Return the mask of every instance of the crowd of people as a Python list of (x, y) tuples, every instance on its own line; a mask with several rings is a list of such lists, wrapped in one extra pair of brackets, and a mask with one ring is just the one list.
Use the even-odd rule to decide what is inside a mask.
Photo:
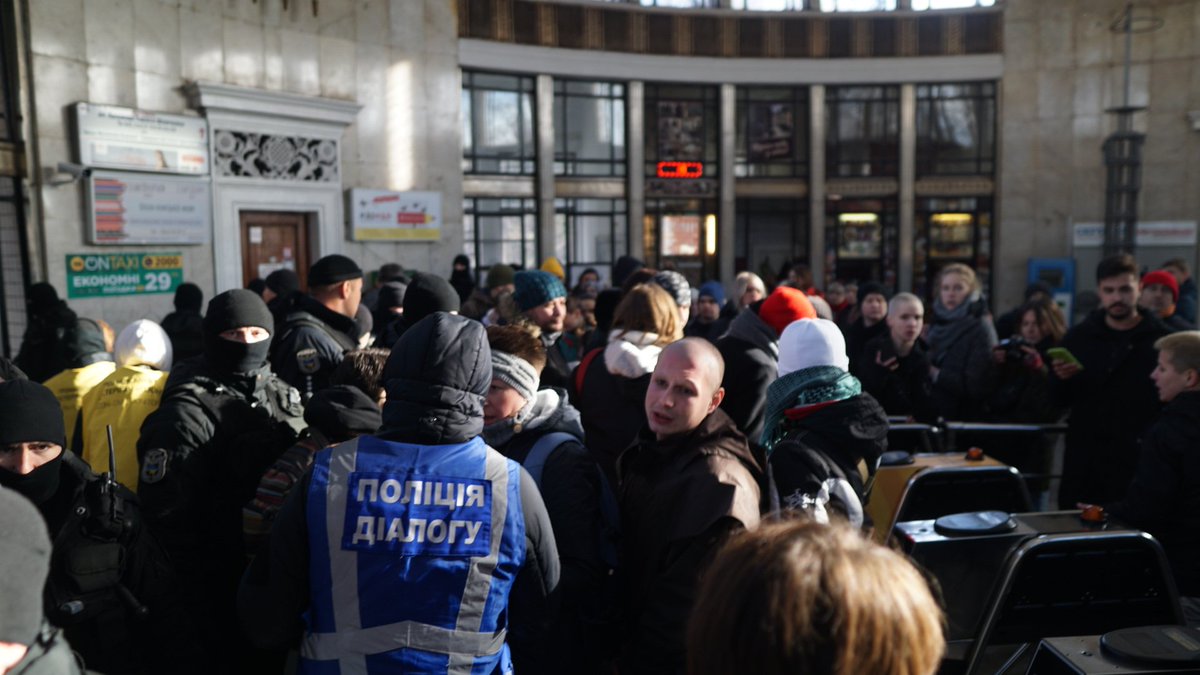
[(1144, 274), (1127, 254), (1103, 260), (1095, 273), (1100, 307), (1072, 328), (1044, 284), (1031, 285), (1021, 306), (993, 317), (974, 269), (960, 263), (942, 267), (930, 302), (868, 280), (816, 286), (806, 265), (791, 264), (772, 287), (751, 272), (693, 287), (682, 274), (623, 256), (607, 278), (590, 268), (571, 281), (554, 258), (533, 270), (498, 263), (479, 276), (460, 255), (449, 278), (388, 264), (369, 276), (349, 257), (329, 254), (312, 265), (303, 281), (290, 269), (203, 302), (201, 288), (185, 282), (163, 321), (140, 319), (116, 332), (99, 318), (78, 317), (46, 282), (30, 287), (28, 333), (14, 362), (0, 361), (0, 555), (7, 572), (0, 593), (0, 673), (302, 672), (589, 673), (934, 673), (944, 651), (941, 611), (927, 582), (902, 556), (870, 542), (869, 490), (888, 443), (890, 421), (1068, 422), (1059, 504), (1066, 508), (1097, 504), (1161, 539), (1183, 596), (1200, 596), (1200, 471), (1193, 454), (1200, 437), (1200, 332), (1195, 331), (1196, 289), (1182, 260)]

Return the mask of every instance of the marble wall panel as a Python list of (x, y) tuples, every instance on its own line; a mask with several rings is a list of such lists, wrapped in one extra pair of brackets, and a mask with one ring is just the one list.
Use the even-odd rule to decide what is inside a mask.
[(178, 76), (181, 68), (180, 15), (178, 8), (164, 4), (159, 0), (136, 0), (134, 7), (134, 66), (140, 71), (169, 76)]
[(182, 112), (186, 109), (187, 101), (181, 89), (182, 83), (178, 77), (171, 77), (148, 73), (138, 72), (136, 77), (137, 83), (137, 108), (148, 110), (175, 112)]
[(83, 0), (39, 0), (41, 1), (28, 3), (30, 30), (30, 45), (34, 54), (63, 57), (81, 61), (86, 60), (87, 45), (82, 17), (84, 13)]
[(319, 95), (320, 89), (319, 44), (317, 37), (313, 35), (285, 29), (281, 31), (281, 50), (284, 67), (283, 78), (284, 90), (295, 93), (309, 95)]
[(264, 45), (264, 60), (263, 85), (265, 89), (278, 91), (284, 89), (284, 64), (282, 50), (282, 38), (281, 31), (276, 28), (266, 28), (263, 35)]
[(356, 27), (355, 31), (357, 44), (387, 45), (390, 35), (389, 7), (387, 0), (358, 0), (355, 15)]
[(1069, 69), (1039, 70), (1037, 76), (1038, 103), (1037, 107), (1039, 119), (1056, 119), (1070, 116), (1074, 106), (1074, 71)]
[(320, 47), (319, 60), (319, 73), (321, 84), (321, 95), (328, 98), (355, 100), (356, 88), (356, 44), (351, 40), (322, 36), (319, 40)]
[(457, 3), (440, 0), (424, 0), (424, 9), (422, 34), (424, 39), (424, 52), (431, 54), (438, 54), (457, 58)]
[(322, 37), (338, 38), (352, 41), (356, 39), (357, 21), (355, 15), (355, 0), (323, 0), (320, 4), (320, 12), (318, 17), (319, 33)]
[(38, 135), (57, 138), (67, 138), (67, 106), (77, 102), (87, 100), (88, 92), (86, 66), (79, 62), (57, 57), (35, 55), (33, 59), (33, 80), (38, 83), (36, 118)]
[(134, 16), (132, 0), (88, 0), (84, 6), (84, 23), (87, 60), (90, 64), (111, 66), (117, 68), (134, 68)]
[[(356, 57), (357, 83), (356, 100), (363, 106), (358, 115), (355, 126), (354, 135), (358, 141), (356, 161), (386, 163), (387, 145), (378, 141), (387, 134), (387, 103), (388, 69), (390, 65), (390, 50), (384, 46), (358, 44)], [(343, 157), (347, 156), (343, 149)]]
[(390, 43), (395, 50), (412, 54), (422, 52), (425, 47), (425, 23), (426, 3), (416, 0), (390, 0)]
[(1164, 5), (1154, 11), (1155, 17), (1162, 20), (1162, 27), (1153, 33), (1153, 59), (1160, 60), (1185, 57), (1193, 53), (1193, 45), (1195, 38), (1193, 17), (1196, 2), (1178, 2)]
[(137, 94), (135, 79), (135, 71), (131, 69), (116, 68), (109, 66), (96, 65), (87, 67), (87, 77), (88, 95), (86, 100), (93, 103), (97, 103), (132, 107), (136, 106)]
[(1150, 73), (1150, 99), (1154, 111), (1160, 112), (1171, 111), (1185, 111), (1188, 107), (1190, 76), (1195, 64), (1191, 60), (1173, 59), (1155, 62)]
[(250, 87), (258, 87), (262, 84), (264, 67), (263, 28), (259, 25), (247, 23), (238, 20), (226, 18), (223, 23), (223, 29), (225, 56), (225, 83)]
[[(1044, 68), (1065, 68), (1073, 66), (1075, 61), (1074, 34), (1074, 28), (1075, 22), (1070, 15), (1051, 18), (1043, 18), (1038, 25), (1039, 65)], [(1053, 5), (1058, 3), (1046, 3), (1046, 5)]]
[(1006, 72), (1011, 73), (1032, 71), (1038, 67), (1039, 43), (1038, 23), (1034, 21), (1024, 21), (1010, 20), (1005, 23), (1004, 35), (1005, 45), (1004, 60)]
[(223, 20), (218, 14), (202, 13), (180, 8), (180, 73), (184, 79), (219, 82), (224, 79), (224, 51)]

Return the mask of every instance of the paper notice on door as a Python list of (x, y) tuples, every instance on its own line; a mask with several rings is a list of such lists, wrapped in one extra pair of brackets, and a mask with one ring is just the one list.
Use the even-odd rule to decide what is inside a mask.
[(263, 241), (263, 227), (253, 226), (249, 228), (249, 242), (252, 244), (261, 244)]
[(259, 278), (264, 279), (274, 271), (281, 269), (295, 270), (294, 260), (285, 260), (280, 262), (259, 263), (257, 267)]

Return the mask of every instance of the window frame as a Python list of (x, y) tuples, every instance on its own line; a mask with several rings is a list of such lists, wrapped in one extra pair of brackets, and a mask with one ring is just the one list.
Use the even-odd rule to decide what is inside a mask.
[[(535, 176), (537, 171), (537, 102), (535, 77), (527, 74), (480, 70), (462, 69), (462, 80), (461, 91), (470, 95), (471, 111), (460, 111), (460, 130), (465, 139), (462, 148), (461, 168), (464, 175), (508, 175)], [(518, 147), (516, 157), (502, 157), (479, 154), (479, 132), (475, 116), (475, 96), (476, 92), (493, 92), (514, 93), (518, 95), (517, 120)], [(515, 90), (478, 84), (476, 80), (481, 77), (509, 77), (518, 79), (518, 86)], [(500, 168), (506, 162), (515, 162), (519, 167), (518, 171), (504, 170), (482, 171), (477, 168), (481, 160), (495, 161)], [(522, 100), (526, 95), (529, 99), (528, 112), (529, 138), (525, 138), (526, 120), (526, 108)], [(470, 126), (466, 127), (463, 123), (469, 120)], [(470, 143), (465, 142), (469, 136)]]
[[(518, 264), (525, 269), (533, 269), (537, 267), (538, 241), (539, 234), (537, 200), (529, 197), (468, 197), (463, 198), (463, 252), (473, 259), (477, 285), (482, 286), (488, 269), (498, 262), (510, 264)], [(521, 216), (521, 239), (517, 240), (503, 237), (482, 239), (478, 218), (483, 217), (515, 216)], [(481, 253), (484, 244), (497, 243), (501, 245), (520, 241), (521, 260), (489, 260), (485, 262)], [(491, 201), (500, 202), (496, 209), (481, 209), (480, 204)], [(532, 258), (526, 260), (526, 252), (532, 243)]]
[[(916, 99), (914, 122), (916, 138), (915, 152), (916, 176), (994, 175), (997, 167), (997, 95), (998, 85), (994, 80), (979, 81), (944, 83), (919, 83), (915, 85)], [(974, 159), (939, 159), (939, 151), (933, 146), (935, 139), (931, 133), (922, 134), (921, 122), (923, 109), (930, 123), (936, 118), (937, 103), (944, 101), (968, 101), (972, 103), (976, 120), (982, 123), (986, 119), (990, 121), (986, 129), (981, 123), (978, 130), (981, 135), (975, 139)], [(939, 89), (947, 86), (971, 88), (972, 92), (945, 96), (936, 95)], [(938, 162), (951, 163), (970, 168), (967, 170), (939, 169)], [(985, 148), (984, 138), (989, 140), (989, 148)], [(990, 105), (990, 116), (984, 117), (988, 107)]]
[[(826, 90), (825, 112), (826, 118), (826, 178), (878, 177), (882, 176), (895, 177), (899, 176), (900, 104), (900, 86), (895, 84), (829, 86)], [(869, 143), (869, 150), (875, 146), (890, 147), (891, 152), (878, 158), (869, 156), (866, 163), (867, 173), (842, 172), (843, 167), (863, 164), (842, 159), (840, 129), (842, 124), (841, 105), (864, 103), (875, 106), (882, 105), (886, 136), (877, 144), (873, 142)], [(880, 89), (882, 96), (875, 98), (839, 98), (838, 94), (855, 89)], [(871, 108), (867, 108), (868, 118)]]
[[(628, 83), (623, 81), (594, 80), (555, 77), (553, 91), (554, 102), (553, 111), (556, 137), (554, 147), (554, 176), (573, 177), (625, 177), (627, 173), (628, 149)], [(609, 143), (609, 159), (579, 158), (568, 158), (566, 143), (571, 125), (567, 112), (569, 99), (584, 99), (620, 102), (620, 111), (622, 144)], [(571, 83), (579, 84), (607, 85), (611, 92), (607, 95), (575, 93), (568, 90)], [(575, 165), (608, 166), (608, 173), (579, 173)], [(611, 123), (610, 134), (614, 142), (617, 137), (615, 126), (618, 115), (614, 114)], [(619, 146), (624, 148), (623, 156), (618, 158), (616, 150)], [(620, 87), (620, 95), (611, 93), (612, 88)], [(557, 139), (560, 135), (564, 142), (560, 147)]]
[[(809, 156), (811, 148), (810, 128), (810, 99), (808, 86), (781, 86), (775, 87), (758, 85), (754, 86), (739, 86), (737, 90), (735, 112), (737, 122), (734, 161), (734, 175), (738, 179), (779, 178), (804, 178), (810, 176)], [(795, 146), (792, 158), (787, 160), (750, 162), (749, 149), (751, 118), (749, 114), (750, 106), (756, 103), (790, 103), (793, 107), (793, 133), (791, 139)], [(777, 89), (788, 89), (791, 95), (787, 99), (755, 98), (754, 92), (762, 93)], [(770, 173), (770, 167), (789, 167), (785, 173)], [(755, 174), (756, 167), (763, 169), (762, 173)]]

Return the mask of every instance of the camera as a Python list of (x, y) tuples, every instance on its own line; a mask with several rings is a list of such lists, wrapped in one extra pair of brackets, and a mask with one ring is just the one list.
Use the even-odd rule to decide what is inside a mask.
[(1020, 337), (1013, 337), (1008, 339), (1002, 340), (997, 344), (997, 349), (1003, 349), (1005, 354), (1005, 362), (1024, 362), (1027, 354), (1021, 347), (1032, 345)]
[(56, 167), (58, 172), (67, 174), (71, 176), (76, 180), (90, 176), (92, 171), (90, 167), (70, 162), (59, 162)]

